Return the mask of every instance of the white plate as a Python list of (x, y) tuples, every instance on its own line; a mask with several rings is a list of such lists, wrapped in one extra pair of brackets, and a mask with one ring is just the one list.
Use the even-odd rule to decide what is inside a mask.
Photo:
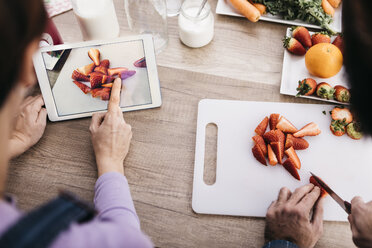
[[(280, 93), (286, 95), (296, 96), (297, 92), (298, 82), (306, 78), (312, 78), (318, 83), (325, 82), (329, 84), (333, 87), (337, 85), (341, 85), (348, 88), (347, 82), (347, 78), (345, 74), (345, 70), (344, 65), (341, 69), (339, 73), (332, 77), (326, 79), (313, 76), (308, 71), (305, 64), (305, 56), (300, 56), (294, 55), (287, 51), (287, 49), (284, 49), (284, 55), (282, 73), (282, 78), (281, 82)], [(343, 103), (333, 100), (328, 100), (315, 96), (300, 96), (300, 97), (318, 100), (328, 102), (340, 104), (349, 104), (347, 103)], [(291, 36), (291, 31), (289, 27), (287, 30), (287, 36)], [(310, 32), (311, 35), (315, 32)], [(332, 40), (336, 37), (332, 37)]]
[[(306, 23), (300, 20), (285, 20), (283, 19), (279, 16), (274, 16), (270, 14), (266, 14), (266, 15), (260, 17), (260, 20), (279, 23), (297, 26), (299, 25), (304, 26), (309, 28), (322, 29), (324, 29), (323, 28), (317, 25)], [(243, 17), (231, 4), (228, 0), (218, 0), (216, 11), (217, 14), (233, 16)], [(335, 10), (335, 14), (331, 26), (336, 32), (341, 32), (342, 28), (342, 5)]]

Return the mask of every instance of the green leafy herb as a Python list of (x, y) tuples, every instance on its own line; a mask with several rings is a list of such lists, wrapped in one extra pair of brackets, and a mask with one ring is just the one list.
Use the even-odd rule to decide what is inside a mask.
[(326, 115), (326, 111), (322, 111), (323, 114)]
[(323, 9), (321, 4), (323, 0), (255, 0), (255, 2), (264, 4), (267, 8), (268, 12), (273, 15), (278, 15), (282, 16), (286, 20), (292, 20), (299, 19), (305, 22), (317, 25), (319, 25), (330, 33), (335, 34), (336, 32), (331, 28), (331, 24), (333, 20), (331, 16), (325, 13)]

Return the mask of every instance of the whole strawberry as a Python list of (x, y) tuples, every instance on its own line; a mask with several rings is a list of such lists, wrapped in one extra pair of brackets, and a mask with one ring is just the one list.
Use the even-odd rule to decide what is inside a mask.
[(343, 53), (344, 49), (344, 45), (343, 38), (341, 34), (340, 34), (334, 39), (335, 40), (331, 43), (340, 49), (341, 53)]
[(333, 88), (335, 89), (334, 96), (337, 101), (344, 102), (349, 102), (350, 100), (350, 93), (348, 89), (340, 85), (337, 85)]
[(293, 54), (297, 55), (302, 56), (306, 54), (306, 50), (302, 44), (296, 39), (291, 37), (285, 37), (283, 40), (283, 46), (288, 49), (287, 50)]
[(314, 94), (315, 91), (317, 87), (317, 84), (315, 80), (310, 78), (307, 78), (299, 82), (299, 85), (297, 89), (298, 93), (297, 92), (296, 96), (305, 95), (303, 96), (308, 96)]
[(312, 45), (311, 37), (309, 31), (304, 27), (299, 26), (297, 27), (293, 27), (292, 30), (292, 34), (293, 38), (297, 39), (304, 47), (311, 47)]
[(315, 45), (321, 43), (331, 43), (331, 39), (329, 35), (325, 32), (318, 32), (320, 33), (316, 33), (311, 36), (312, 45), (314, 46)]
[(327, 83), (323, 82), (319, 84), (316, 91), (317, 96), (330, 100), (333, 100), (335, 89)]

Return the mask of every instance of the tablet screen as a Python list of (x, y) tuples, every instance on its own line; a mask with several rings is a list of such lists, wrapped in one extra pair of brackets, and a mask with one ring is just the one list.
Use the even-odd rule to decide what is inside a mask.
[[(143, 40), (133, 40), (101, 45), (84, 47), (48, 52), (43, 52), (42, 55), (57, 112), (59, 116), (64, 116), (106, 110), (113, 80), (120, 77), (122, 81), (122, 86), (120, 107), (123, 108), (142, 105), (151, 104), (152, 100), (146, 63)], [(95, 64), (93, 60), (97, 60)]]

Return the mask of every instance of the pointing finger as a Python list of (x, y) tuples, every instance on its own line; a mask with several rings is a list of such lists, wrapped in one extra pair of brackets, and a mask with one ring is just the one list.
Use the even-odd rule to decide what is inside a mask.
[(110, 99), (108, 105), (108, 111), (111, 112), (116, 112), (121, 109), (119, 107), (120, 101), (121, 83), (122, 82), (120, 78), (118, 78), (114, 80), (113, 87), (112, 87)]

